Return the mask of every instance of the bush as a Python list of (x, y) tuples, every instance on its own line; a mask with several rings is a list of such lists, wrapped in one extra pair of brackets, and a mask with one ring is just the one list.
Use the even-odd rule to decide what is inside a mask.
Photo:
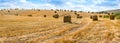
[(106, 15), (102, 18), (109, 18), (109, 15)]

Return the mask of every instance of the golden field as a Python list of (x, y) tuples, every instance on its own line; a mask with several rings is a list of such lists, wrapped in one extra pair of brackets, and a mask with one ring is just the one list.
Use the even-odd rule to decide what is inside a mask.
[[(93, 15), (106, 15), (104, 14), (89, 13), (85, 12), (76, 12), (79, 14), (84, 18), (76, 18), (76, 14), (75, 16), (74, 11), (73, 12), (69, 11), (57, 11), (57, 14), (61, 15), (60, 16), (59, 18), (54, 18), (52, 17), (55, 13), (54, 14), (55, 10), (39, 10), (41, 11), (35, 10), (10, 10), (10, 12), (7, 11), (9, 10), (2, 10), (4, 11), (0, 11), (0, 43), (119, 43), (120, 41), (120, 20), (118, 19), (113, 20), (109, 20), (109, 18), (105, 18), (99, 17), (98, 19), (100, 20), (96, 21), (92, 21), (92, 19), (90, 19), (90, 16)], [(72, 23), (64, 23), (63, 21), (63, 17), (68, 14), (72, 16)], [(32, 17), (27, 16), (29, 15), (32, 15)], [(43, 17), (43, 15), (46, 15), (46, 17)], [(18, 14), (18, 16), (14, 15), (17, 14)]]

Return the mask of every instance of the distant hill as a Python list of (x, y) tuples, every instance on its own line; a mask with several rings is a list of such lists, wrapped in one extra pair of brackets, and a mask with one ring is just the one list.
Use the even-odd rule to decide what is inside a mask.
[(116, 9), (118, 10), (110, 10), (106, 12), (115, 13), (116, 18), (119, 19), (120, 19), (120, 9)]
[(108, 10), (104, 12), (115, 13), (120, 13), (120, 9), (115, 9), (117, 10)]

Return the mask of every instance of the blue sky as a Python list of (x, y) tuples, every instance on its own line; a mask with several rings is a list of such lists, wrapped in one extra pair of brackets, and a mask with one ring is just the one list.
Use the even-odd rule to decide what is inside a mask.
[(0, 0), (0, 9), (4, 9), (8, 8), (6, 9), (13, 8), (23, 8), (28, 9), (32, 8), (45, 9), (66, 9), (73, 10), (88, 11), (102, 11), (107, 10), (120, 9), (120, 0)]

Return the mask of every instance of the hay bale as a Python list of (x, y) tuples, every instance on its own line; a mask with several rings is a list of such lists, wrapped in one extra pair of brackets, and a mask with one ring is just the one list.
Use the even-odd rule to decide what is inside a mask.
[(115, 13), (110, 13), (113, 14)]
[(73, 10), (70, 10), (70, 12), (73, 12)]
[(53, 15), (53, 18), (59, 18), (59, 16), (60, 15), (57, 14)]
[(90, 13), (89, 10), (88, 13)]
[(77, 15), (77, 11), (74, 11), (74, 14)]
[(98, 17), (99, 16), (96, 15), (92, 16), (93, 21), (98, 21)]
[(54, 13), (57, 13), (57, 11), (54, 11)]
[(115, 16), (114, 15), (110, 15), (110, 20), (114, 20), (115, 18)]
[(64, 10), (65, 13), (67, 10)]
[(73, 11), (76, 12), (77, 14), (77, 11)]
[(99, 17), (102, 17), (102, 15), (99, 15)]
[(84, 18), (81, 16), (77, 17), (80, 18)]
[(74, 14), (77, 15), (76, 11)]
[(9, 9), (8, 12), (10, 12)]
[(81, 13), (84, 11), (79, 11)]
[(40, 9), (37, 10), (40, 11)]
[(110, 13), (107, 14), (110, 15)]
[(92, 16), (90, 16), (90, 19), (92, 19)]
[(75, 14), (77, 15), (77, 17), (78, 19), (80, 15), (79, 14)]
[(65, 17), (64, 15), (64, 23), (72, 23), (71, 20), (71, 16), (70, 15), (66, 15)]
[(95, 12), (90, 12), (93, 14)]
[(15, 10), (19, 10), (19, 8), (15, 8)]
[(29, 15), (27, 16), (32, 17), (32, 15)]
[(50, 10), (53, 11), (53, 9)]
[(44, 17), (47, 17), (47, 15), (44, 15)]
[(81, 18), (83, 17), (78, 14), (77, 15), (77, 18)]
[(56, 9), (56, 11), (59, 11), (59, 9)]

